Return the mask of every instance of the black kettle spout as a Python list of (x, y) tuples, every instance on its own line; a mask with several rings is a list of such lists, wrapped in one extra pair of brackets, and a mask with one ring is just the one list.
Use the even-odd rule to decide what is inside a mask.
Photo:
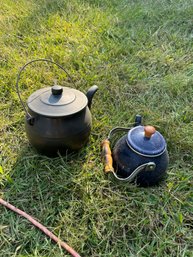
[(91, 87), (90, 87), (86, 94), (86, 95), (88, 99), (88, 106), (90, 110), (91, 108), (92, 100), (94, 95), (98, 89), (98, 86), (94, 85)]

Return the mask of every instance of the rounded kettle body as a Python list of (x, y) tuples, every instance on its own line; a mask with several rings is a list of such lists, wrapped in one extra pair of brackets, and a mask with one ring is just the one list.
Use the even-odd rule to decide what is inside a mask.
[(122, 178), (126, 178), (130, 176), (134, 170), (135, 170), (142, 165), (144, 165), (151, 162), (155, 163), (155, 168), (152, 170), (146, 170), (145, 168), (139, 173), (137, 175), (135, 179), (137, 185), (144, 186), (152, 186), (157, 184), (161, 181), (166, 177), (166, 172), (168, 164), (169, 159), (167, 150), (164, 151), (161, 155), (157, 156), (145, 156), (141, 155), (129, 147), (128, 143), (127, 142), (127, 135), (126, 135), (117, 141), (113, 149), (112, 156), (113, 154), (113, 165), (116, 173), (118, 177)]
[(88, 141), (91, 130), (92, 123), (92, 119), (90, 111), (88, 107), (85, 107), (84, 109), (77, 113), (70, 116), (65, 117), (49, 117), (37, 114), (29, 111), (33, 118), (33, 124), (30, 124), (27, 118), (25, 122), (26, 133), (30, 143), (41, 153), (48, 155), (52, 155), (57, 153), (58, 150), (61, 153), (66, 152), (66, 150), (73, 151), (78, 150), (84, 146)]

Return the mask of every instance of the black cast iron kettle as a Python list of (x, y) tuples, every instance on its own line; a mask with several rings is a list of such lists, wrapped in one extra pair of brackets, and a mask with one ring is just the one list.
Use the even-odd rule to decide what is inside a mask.
[(57, 151), (64, 152), (67, 150), (79, 150), (88, 141), (92, 124), (92, 119), (90, 110), (93, 97), (98, 88), (96, 85), (92, 86), (88, 91), (86, 95), (80, 91), (73, 88), (65, 87), (56, 84), (51, 87), (45, 87), (36, 91), (30, 95), (27, 101), (27, 108), (21, 98), (18, 86), (21, 73), (29, 64), (41, 61), (55, 64), (67, 74), (74, 86), (75, 85), (69, 73), (60, 65), (50, 60), (44, 59), (36, 59), (25, 64), (20, 70), (17, 78), (16, 87), (19, 98), (26, 113), (25, 125), (27, 137), (32, 145), (40, 152), (47, 155), (52, 155), (57, 153)]
[[(107, 139), (102, 142), (102, 152), (105, 165), (104, 169), (106, 173), (112, 173), (116, 179), (120, 180), (118, 181), (130, 182), (135, 180), (137, 185), (144, 186), (150, 186), (155, 185), (165, 178), (167, 166), (168, 166), (168, 153), (166, 148), (166, 144), (165, 140), (161, 134), (152, 126), (143, 126), (141, 123), (141, 119), (139, 115), (136, 118), (135, 126), (131, 128), (126, 128), (118, 127), (111, 130)], [(129, 132), (120, 138), (115, 144), (111, 153), (110, 143), (110, 139), (112, 142), (112, 137), (115, 133), (124, 132)]]

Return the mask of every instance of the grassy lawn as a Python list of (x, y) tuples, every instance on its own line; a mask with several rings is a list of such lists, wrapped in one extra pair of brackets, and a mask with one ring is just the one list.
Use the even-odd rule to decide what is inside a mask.
[[(87, 0), (73, 0), (69, 1), (59, 0), (1, 0), (0, 17), (0, 106), (1, 114), (0, 131), (1, 135), (0, 144), (1, 149), (0, 162), (0, 196), (35, 217), (63, 240), (76, 249), (82, 256), (103, 257), (147, 257), (151, 256), (160, 257), (193, 257), (193, 82), (193, 0)], [(92, 108), (93, 126), (89, 143), (78, 153), (52, 159), (37, 154), (29, 144), (25, 134), (24, 121), (25, 115), (15, 90), (16, 76), (20, 67), (34, 58), (49, 58), (59, 63), (68, 70), (76, 84), (76, 88), (84, 92), (94, 83), (100, 87), (94, 99)], [(120, 184), (104, 175), (101, 161), (100, 144), (107, 135), (110, 129), (116, 126), (126, 126), (133, 121), (136, 114), (142, 114), (144, 124), (155, 125), (166, 139), (170, 158), (167, 181), (158, 187), (140, 188), (130, 184)], [(14, 256), (21, 257), (53, 257), (70, 256), (25, 220), (0, 205), (0, 257)], [(39, 63), (31, 65), (23, 74), (20, 85), (23, 101), (35, 90), (52, 84), (55, 77), (62, 86), (68, 83), (64, 74), (54, 66)]]

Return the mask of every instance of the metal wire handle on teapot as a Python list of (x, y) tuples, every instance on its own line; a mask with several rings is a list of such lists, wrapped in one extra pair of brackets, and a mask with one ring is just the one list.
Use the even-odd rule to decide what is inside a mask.
[(40, 58), (41, 59), (36, 59), (28, 62), (23, 66), (21, 68), (17, 76), (16, 85), (16, 91), (18, 95), (20, 101), (27, 116), (31, 117), (31, 116), (28, 112), (26, 106), (22, 100), (19, 90), (19, 85), (18, 87), (20, 78), (22, 72), (26, 67), (27, 66), (32, 63), (37, 62), (43, 61), (48, 62), (54, 64), (64, 71), (70, 79), (74, 86), (76, 87), (75, 83), (69, 73), (59, 64), (53, 61), (48, 59)]
[(149, 162), (145, 163), (139, 166), (133, 171), (132, 172), (129, 176), (128, 174), (128, 177), (124, 178), (118, 176), (114, 170), (112, 172), (115, 178), (119, 180), (119, 181), (126, 182), (131, 182), (140, 172), (144, 170), (149, 171), (153, 171), (155, 169), (156, 165), (154, 162)]

